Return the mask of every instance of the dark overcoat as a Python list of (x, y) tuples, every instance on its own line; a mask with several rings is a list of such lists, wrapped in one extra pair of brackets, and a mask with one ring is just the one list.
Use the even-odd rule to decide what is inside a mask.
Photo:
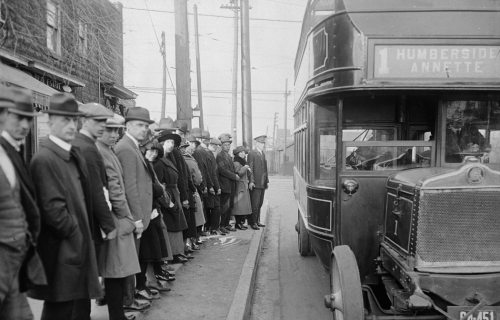
[(174, 207), (170, 208), (162, 206), (162, 211), (164, 220), (167, 230), (177, 232), (188, 228), (186, 217), (185, 218), (179, 193), (177, 186), (178, 178), (178, 170), (174, 164), (167, 158), (162, 158), (154, 162), (154, 169), (158, 178), (159, 182), (165, 186), (165, 190), (174, 204)]
[[(36, 197), (34, 187), (24, 162), (19, 154), (10, 143), (6, 141), (3, 137), (0, 137), (0, 143), (13, 164), (20, 188), (21, 204), (26, 218), (28, 230), (31, 236), (27, 255), (20, 265), (11, 265), (16, 262), (3, 257), (3, 253), (0, 253), (0, 301), (2, 301), (7, 293), (8, 288), (7, 284), (14, 280), (12, 275), (20, 269), (20, 273), (18, 278), (20, 282), (20, 289), (23, 292), (35, 285), (42, 285), (46, 284), (46, 279), (42, 263), (36, 251), (37, 240), (40, 230), (40, 216), (36, 201)], [(11, 190), (9, 182), (5, 179), (0, 181), (0, 221), (12, 215), (19, 216), (19, 208), (14, 199)], [(3, 250), (8, 248), (10, 243), (5, 243), (1, 241), (2, 237), (0, 236), (0, 246)], [(8, 220), (6, 224), (0, 223), (0, 234), (6, 234), (1, 228), (8, 228)]]
[(236, 187), (235, 182), (237, 181), (236, 176), (237, 173), (234, 167), (233, 161), (229, 154), (223, 151), (221, 151), (217, 156), (216, 161), (217, 161), (219, 177), (220, 187), (222, 193), (234, 193)]
[(88, 299), (101, 297), (103, 293), (98, 280), (96, 256), (89, 225), (89, 212), (92, 208), (90, 186), (85, 160), (77, 147), (72, 147), (70, 152), (62, 149), (49, 138), (42, 142), (39, 150), (32, 160), (30, 170), (38, 197), (38, 201), (41, 217), (41, 230), (37, 248), (45, 269), (48, 282), (47, 286), (37, 286), (28, 292), (29, 297), (54, 302), (68, 301), (78, 299)]
[(85, 158), (91, 187), (92, 207), (90, 222), (91, 230), (93, 239), (96, 244), (102, 244), (104, 241), (101, 234), (100, 227), (107, 234), (116, 229), (116, 225), (108, 206), (104, 195), (103, 188), (107, 183), (106, 172), (102, 157), (94, 141), (86, 135), (79, 133), (77, 133), (72, 145), (79, 148)]
[[(179, 149), (176, 147), (170, 152), (166, 156), (178, 170), (178, 176), (177, 181), (178, 189), (180, 196), (181, 203), (186, 200), (190, 200), (189, 184), (188, 173), (188, 169), (183, 157)], [(160, 158), (160, 153), (159, 156)]]
[(267, 189), (269, 181), (268, 177), (267, 166), (267, 162), (264, 153), (259, 152), (257, 149), (254, 149), (249, 152), (247, 156), (247, 163), (251, 169), (252, 175), (250, 178), (250, 182), (255, 184), (255, 188), (260, 189)]
[[(218, 169), (217, 162), (214, 154), (210, 149), (206, 150), (208, 163), (209, 175), (213, 184), (213, 188), (214, 188), (216, 194), (220, 187)], [(219, 196), (210, 194), (208, 191), (207, 202), (207, 207), (210, 208), (217, 207), (220, 205)]]

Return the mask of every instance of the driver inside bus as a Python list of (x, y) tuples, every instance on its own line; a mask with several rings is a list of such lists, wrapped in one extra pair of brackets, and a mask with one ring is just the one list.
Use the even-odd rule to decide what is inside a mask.
[(465, 109), (463, 112), (455, 111), (447, 125), (446, 132), (446, 148), (445, 161), (449, 163), (461, 163), (467, 154), (482, 156), (484, 152), (488, 152), (488, 141), (480, 132), (478, 128), (472, 122), (477, 119), (472, 109)]

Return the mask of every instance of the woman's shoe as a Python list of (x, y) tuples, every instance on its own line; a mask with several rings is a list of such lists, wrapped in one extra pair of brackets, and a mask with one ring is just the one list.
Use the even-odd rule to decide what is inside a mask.
[(186, 263), (188, 260), (185, 258), (179, 255), (176, 255), (172, 261), (174, 263)]
[(240, 230), (244, 230), (243, 225), (241, 224), (237, 224), (236, 223), (235, 228)]
[(193, 243), (191, 247), (193, 251), (194, 250), (200, 250), (200, 247), (196, 244)]
[(218, 235), (217, 231), (214, 230), (209, 233), (212, 235)]
[(181, 257), (185, 259), (194, 259), (194, 257), (190, 254), (185, 255), (181, 254), (177, 255), (181, 258)]
[(253, 224), (252, 226), (251, 224), (251, 228), (254, 230), (260, 230), (260, 229), (257, 224)]
[(160, 295), (158, 291), (153, 289), (153, 290), (150, 289), (146, 287), (145, 289), (141, 290), (136, 292), (136, 295), (137, 299), (155, 300), (160, 298)]
[(219, 231), (222, 235), (226, 235), (230, 233), (230, 232), (223, 227), (221, 227), (220, 226)]

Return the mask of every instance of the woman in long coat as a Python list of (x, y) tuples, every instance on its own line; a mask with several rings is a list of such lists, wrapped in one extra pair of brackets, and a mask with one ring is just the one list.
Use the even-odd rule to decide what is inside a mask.
[(184, 243), (182, 231), (188, 228), (186, 219), (183, 210), (179, 191), (177, 187), (179, 173), (176, 167), (166, 156), (172, 151), (175, 146), (180, 144), (181, 137), (176, 134), (168, 133), (163, 135), (157, 140), (160, 142), (164, 141), (163, 152), (159, 151), (158, 159), (154, 164), (154, 169), (159, 180), (163, 185), (174, 206), (161, 207), (165, 224), (167, 228), (171, 247), (174, 258), (173, 262), (185, 262), (188, 260), (184, 257)]
[(252, 210), (251, 207), (250, 196), (248, 188), (248, 185), (252, 174), (245, 160), (246, 148), (242, 146), (240, 146), (233, 150), (234, 158), (233, 157), (234, 165), (235, 169), (238, 174), (240, 178), (236, 185), (236, 190), (234, 198), (234, 206), (232, 212), (235, 217), (236, 221), (235, 227), (241, 230), (248, 229), (243, 224), (248, 215), (250, 215)]
[[(197, 162), (193, 157), (192, 154), (194, 150), (194, 146), (190, 146), (187, 142), (181, 147), (181, 151), (186, 162), (191, 179), (196, 187), (199, 188), (202, 182), (202, 175)], [(199, 231), (201, 231), (201, 226), (205, 224), (205, 217), (203, 211), (203, 205), (199, 193), (195, 193), (193, 201), (193, 206), (195, 209), (195, 222), (197, 229), (200, 228)], [(196, 239), (200, 238), (197, 234)]]
[(120, 319), (124, 319), (125, 315), (123, 310), (124, 284), (125, 278), (140, 272), (139, 263), (135, 246), (134, 234), (135, 224), (128, 205), (124, 190), (123, 171), (119, 160), (112, 150), (111, 147), (115, 144), (118, 137), (118, 128), (123, 127), (118, 120), (115, 124), (109, 119), (106, 124), (106, 128), (103, 136), (99, 138), (96, 144), (99, 151), (102, 157), (107, 179), (107, 191), (113, 219), (117, 229), (117, 235), (114, 239), (106, 241), (102, 244), (98, 261), (98, 268), (100, 276), (104, 278), (107, 302), (109, 315), (111, 320)]

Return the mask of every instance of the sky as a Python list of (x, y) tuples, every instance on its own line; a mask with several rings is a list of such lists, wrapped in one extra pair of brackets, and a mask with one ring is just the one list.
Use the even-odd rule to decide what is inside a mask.
[[(293, 130), (293, 116), (294, 98), (293, 94), (294, 70), (294, 61), (300, 35), (301, 24), (307, 0), (250, 0), (250, 54), (252, 70), (251, 78), (252, 96), (252, 131), (254, 137), (264, 134), (273, 136), (274, 113), (278, 112), (278, 128), (284, 128), (285, 95), (285, 82), (288, 78), (288, 90), (290, 94), (287, 101), (287, 128)], [(161, 34), (164, 30), (166, 39), (167, 82), (166, 115), (176, 120), (175, 79), (175, 39), (174, 0), (119, 0), (123, 5), (124, 33), (124, 86), (138, 94), (135, 105), (147, 108), (150, 112), (151, 118), (159, 122), (161, 113), (162, 57), (160, 52)], [(229, 0), (187, 0), (190, 46), (191, 70), (192, 108), (197, 106), (196, 70), (194, 28), (193, 7), (196, 3), (198, 10), (198, 17), (204, 121), (205, 129), (210, 131), (212, 137), (217, 137), (222, 133), (231, 131), (231, 101), (234, 34), (233, 11), (220, 7), (229, 4)], [(239, 93), (237, 123), (239, 144), (241, 144), (241, 93)], [(238, 87), (241, 91), (241, 66), (238, 62)], [(192, 123), (193, 127), (199, 127), (196, 118)], [(241, 47), (238, 54), (241, 59)]]

